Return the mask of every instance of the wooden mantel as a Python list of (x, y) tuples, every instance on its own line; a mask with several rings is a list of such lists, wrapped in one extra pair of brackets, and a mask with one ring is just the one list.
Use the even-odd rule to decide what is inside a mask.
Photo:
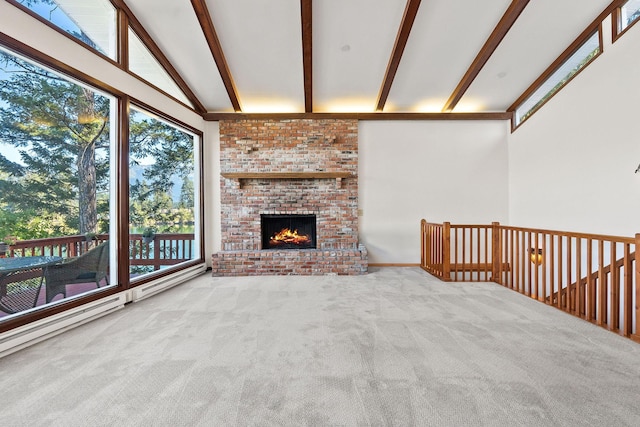
[(287, 180), (298, 179), (335, 179), (337, 188), (341, 188), (341, 182), (343, 178), (347, 178), (353, 175), (349, 172), (332, 172), (311, 171), (307, 172), (224, 172), (220, 174), (225, 178), (237, 180), (241, 188), (242, 186), (241, 181), (247, 179)]

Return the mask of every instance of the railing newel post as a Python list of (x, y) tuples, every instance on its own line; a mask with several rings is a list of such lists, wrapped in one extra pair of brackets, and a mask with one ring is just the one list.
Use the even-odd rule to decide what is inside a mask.
[(421, 255), (420, 259), (421, 264), (421, 268), (425, 269), (427, 268), (427, 264), (426, 260), (427, 252), (426, 247), (427, 249), (427, 231), (426, 220), (422, 218), (421, 223)]
[(635, 257), (635, 304), (634, 308), (635, 312), (635, 323), (629, 337), (635, 341), (640, 342), (640, 233), (635, 233), (635, 241), (634, 245)]
[(451, 245), (450, 236), (450, 230), (451, 226), (450, 222), (443, 222), (442, 241), (442, 266), (443, 280), (451, 281), (450, 249)]
[(492, 222), (492, 243), (491, 252), (492, 276), (491, 280), (496, 283), (502, 284), (502, 278), (501, 274), (502, 270), (501, 249), (502, 238), (501, 234), (500, 223), (498, 222)]

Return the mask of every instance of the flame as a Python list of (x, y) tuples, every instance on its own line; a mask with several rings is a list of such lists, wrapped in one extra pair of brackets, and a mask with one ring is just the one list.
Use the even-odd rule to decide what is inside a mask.
[(310, 239), (308, 235), (302, 235), (298, 234), (298, 230), (291, 231), (289, 228), (285, 228), (279, 232), (269, 239), (272, 244), (280, 244), (284, 243), (289, 244), (302, 244), (309, 243)]

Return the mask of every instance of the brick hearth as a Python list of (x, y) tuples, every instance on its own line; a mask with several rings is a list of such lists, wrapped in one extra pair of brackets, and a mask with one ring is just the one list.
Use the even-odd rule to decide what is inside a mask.
[[(212, 256), (214, 275), (316, 274), (365, 274), (368, 265), (366, 248), (358, 243), (358, 141), (356, 120), (239, 120), (220, 122), (221, 170), (223, 175), (251, 174), (249, 178), (221, 178), (221, 194), (222, 250)], [(261, 249), (260, 214), (315, 214), (317, 221), (317, 249), (291, 250), (265, 250)], [(324, 173), (347, 173), (347, 178), (326, 178)], [(280, 177), (274, 178), (272, 173), (281, 173)], [(296, 173), (292, 179), (290, 173)]]

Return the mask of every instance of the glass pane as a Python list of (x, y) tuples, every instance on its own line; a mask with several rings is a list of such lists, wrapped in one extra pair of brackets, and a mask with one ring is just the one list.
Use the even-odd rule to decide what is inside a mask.
[(600, 52), (599, 34), (597, 31), (535, 91), (516, 109), (515, 114), (516, 127), (532, 114), (547, 100), (554, 94), (591, 60)]
[(182, 91), (155, 58), (136, 34), (129, 28), (129, 67), (130, 71), (136, 74), (150, 83), (174, 97), (189, 106), (194, 107)]
[(130, 192), (129, 196), (130, 210), (130, 276), (135, 277), (200, 257), (195, 239), (196, 229), (196, 187), (195, 150), (196, 136), (190, 133), (138, 109), (132, 109), (130, 117), (130, 141), (129, 156)]
[(0, 295), (0, 317), (22, 312), (47, 303), (92, 292), (109, 284), (109, 251), (107, 245), (111, 226), (110, 163), (113, 129), (114, 98), (106, 95), (0, 48), (0, 242)]
[(111, 59), (116, 60), (117, 55), (116, 12), (109, 0), (19, 0), (20, 3), (50, 22)]
[(628, 0), (620, 9), (620, 15), (619, 30), (622, 31), (637, 19), (640, 14), (640, 0)]

